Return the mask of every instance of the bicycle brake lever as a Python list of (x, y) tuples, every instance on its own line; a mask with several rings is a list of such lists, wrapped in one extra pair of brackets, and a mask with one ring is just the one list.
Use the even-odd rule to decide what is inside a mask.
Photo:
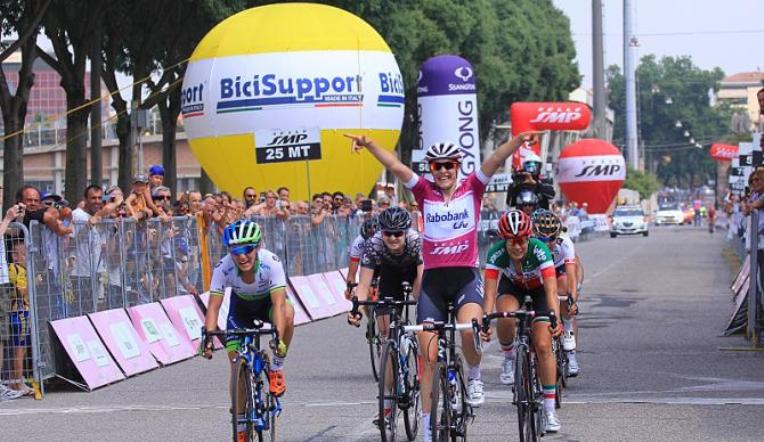
[(473, 337), (473, 341), (475, 349), (478, 354), (482, 354), (482, 346), (480, 338), (480, 333), (481, 329), (480, 325), (477, 320), (478, 319), (473, 318), (472, 321)]

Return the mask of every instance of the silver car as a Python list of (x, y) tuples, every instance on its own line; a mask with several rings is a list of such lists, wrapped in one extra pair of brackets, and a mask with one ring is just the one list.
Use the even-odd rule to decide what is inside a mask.
[(613, 214), (610, 235), (611, 239), (621, 235), (636, 235), (640, 234), (646, 237), (649, 235), (649, 224), (646, 219), (644, 212), (640, 206), (636, 205), (631, 205), (627, 206), (618, 206)]

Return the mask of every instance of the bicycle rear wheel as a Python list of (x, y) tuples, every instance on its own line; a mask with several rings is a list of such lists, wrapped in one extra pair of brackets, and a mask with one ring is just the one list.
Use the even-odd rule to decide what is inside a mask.
[(376, 319), (373, 308), (370, 308), (368, 318), (366, 335), (369, 349), (372, 372), (375, 381), (379, 381), (379, 360), (382, 350), (382, 343), (377, 331)]
[[(395, 348), (395, 343), (389, 339), (383, 349), (382, 355), (379, 366), (378, 397), (378, 424), (380, 431), (382, 441), (395, 441), (397, 436), (398, 408), (398, 381), (397, 359), (398, 355)], [(385, 404), (386, 400), (390, 406), (390, 413), (389, 418), (385, 418)], [(391, 363), (391, 370), (385, 369), (389, 360)], [(390, 382), (392, 390), (386, 388), (386, 382)]]
[(262, 425), (262, 429), (256, 430), (258, 437), (258, 442), (275, 442), (277, 438), (277, 407), (276, 398), (270, 392), (270, 388), (268, 374), (269, 364), (267, 364), (260, 374), (260, 379), (258, 387), (258, 397), (261, 398), (259, 414), (263, 420)]
[(406, 366), (404, 368), (405, 377), (404, 381), (406, 398), (406, 408), (402, 406), (404, 418), (404, 423), (407, 437), (409, 441), (414, 441), (417, 435), (419, 422), (422, 414), (420, 396), (419, 358), (417, 345), (414, 338), (407, 337), (403, 339), (409, 339), (408, 346), (408, 350), (405, 356)]
[(253, 425), (252, 418), (254, 414), (254, 408), (253, 381), (252, 374), (246, 362), (243, 358), (238, 358), (234, 364), (233, 374), (230, 387), (232, 404), (231, 408), (232, 412), (232, 422), (233, 442), (238, 442), (239, 425), (241, 424), (246, 434), (246, 442), (253, 442)]
[(518, 417), (518, 427), (520, 440), (526, 442), (536, 441), (535, 422), (533, 408), (532, 380), (530, 378), (528, 355), (527, 349), (522, 348), (518, 348), (516, 352), (515, 369), (515, 394)]
[(432, 384), (430, 425), (433, 441), (440, 442), (446, 442), (450, 440), (451, 436), (451, 402), (448, 378), (448, 370), (445, 362), (439, 362), (436, 366), (433, 377)]

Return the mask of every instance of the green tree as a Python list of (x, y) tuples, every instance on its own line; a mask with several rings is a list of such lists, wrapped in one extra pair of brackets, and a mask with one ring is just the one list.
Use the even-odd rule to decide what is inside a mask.
[[(637, 69), (639, 138), (644, 145), (646, 167), (655, 173), (664, 184), (683, 187), (698, 186), (715, 175), (715, 166), (707, 153), (711, 142), (725, 138), (729, 130), (728, 124), (730, 116), (727, 107), (712, 107), (709, 103), (709, 90), (718, 90), (718, 84), (724, 75), (721, 69), (703, 70), (694, 65), (690, 57), (665, 57), (659, 60), (653, 54), (643, 57)], [(615, 129), (615, 142), (622, 144), (625, 124), (625, 110), (624, 79), (617, 66), (610, 66), (607, 73), (610, 103), (616, 114)], [(704, 147), (699, 149), (689, 142), (691, 136)], [(677, 127), (677, 121), (681, 122), (681, 127)], [(684, 136), (687, 130), (690, 137)]]
[(660, 183), (656, 176), (648, 172), (641, 171), (628, 167), (626, 178), (623, 185), (624, 188), (637, 191), (642, 199), (647, 199), (660, 188)]

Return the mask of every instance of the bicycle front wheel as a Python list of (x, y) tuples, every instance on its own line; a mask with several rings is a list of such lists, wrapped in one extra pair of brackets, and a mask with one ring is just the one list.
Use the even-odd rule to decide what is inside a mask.
[[(395, 441), (397, 434), (397, 425), (399, 409), (398, 404), (399, 383), (397, 365), (395, 360), (398, 356), (394, 342), (389, 340), (384, 347), (380, 361), (379, 368), (378, 395), (378, 410), (379, 408), (378, 423), (382, 441)], [(389, 404), (390, 412), (387, 418), (385, 414), (386, 403)], [(388, 382), (392, 386), (389, 388), (385, 387)]]
[(533, 388), (530, 376), (528, 356), (527, 350), (523, 348), (518, 348), (516, 352), (515, 367), (515, 398), (518, 416), (518, 427), (520, 440), (524, 442), (532, 442), (537, 440), (534, 429), (535, 419), (533, 409)]
[(369, 308), (368, 313), (367, 329), (366, 334), (369, 350), (372, 373), (375, 381), (379, 381), (379, 361), (382, 349), (382, 344), (379, 336), (377, 330), (376, 320), (373, 308)]
[(240, 430), (246, 433), (245, 441), (249, 442), (253, 442), (253, 430), (254, 428), (252, 418), (254, 415), (254, 391), (252, 374), (246, 362), (243, 358), (238, 358), (234, 363), (231, 380), (232, 424), (233, 442), (239, 441), (238, 434)]
[(448, 442), (451, 438), (451, 428), (452, 424), (451, 417), (451, 400), (449, 388), (448, 369), (445, 363), (441, 361), (436, 366), (433, 377), (432, 384), (430, 425), (433, 441), (442, 442)]
[(263, 354), (266, 364), (264, 369), (260, 372), (260, 376), (256, 391), (256, 395), (260, 400), (258, 405), (257, 413), (261, 420), (260, 425), (255, 427), (258, 438), (258, 442), (275, 442), (277, 438), (277, 427), (278, 409), (277, 400), (270, 392), (270, 388), (268, 374), (269, 365), (267, 355)]
[(416, 341), (412, 338), (403, 338), (409, 339), (408, 350), (405, 356), (405, 366), (403, 367), (405, 391), (405, 409), (402, 405), (403, 410), (405, 430), (409, 441), (413, 441), (417, 438), (418, 426), (422, 415), (420, 396), (419, 357)]

